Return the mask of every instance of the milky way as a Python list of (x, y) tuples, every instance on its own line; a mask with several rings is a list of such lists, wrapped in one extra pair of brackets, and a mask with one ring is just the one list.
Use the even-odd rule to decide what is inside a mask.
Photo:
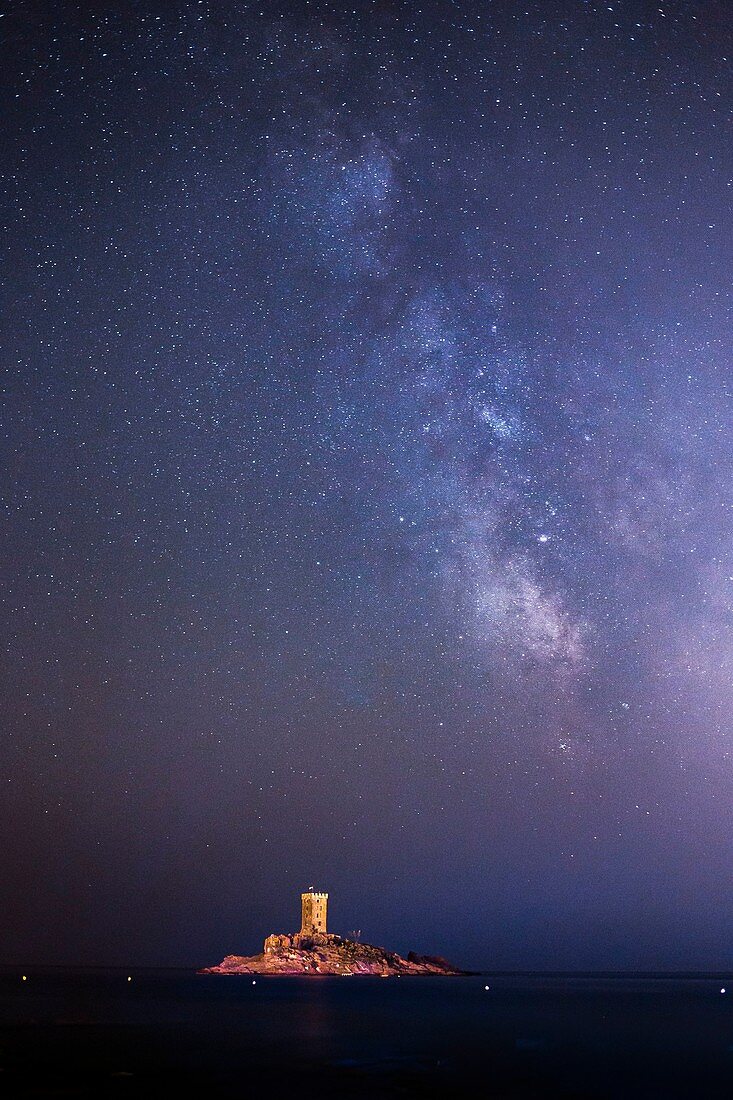
[(12, 899), (3, 919), (2, 961), (196, 963), (257, 948), (260, 935), (296, 922), (293, 898), (314, 879), (331, 893), (333, 922), (400, 949), (439, 950), (473, 966), (724, 966), (732, 964), (731, 755), (733, 564), (731, 549), (731, 11), (721, 2), (388, 3), (186, 3), (9, 6), (5, 13), (3, 515), (3, 834), (13, 838), (5, 872)]

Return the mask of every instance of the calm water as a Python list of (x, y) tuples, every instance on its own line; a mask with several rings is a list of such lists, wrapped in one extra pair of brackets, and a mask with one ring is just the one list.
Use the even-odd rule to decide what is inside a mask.
[(203, 1097), (302, 1096), (304, 1087), (317, 1086), (322, 1098), (483, 1095), (487, 1097), (658, 1098), (733, 1096), (733, 980), (726, 995), (719, 992), (729, 979), (631, 978), (516, 976), (381, 979), (373, 978), (277, 979), (197, 976), (180, 972), (133, 972), (131, 983), (120, 972), (29, 972), (25, 983), (18, 972), (0, 973), (0, 1090), (3, 1097), (161, 1097), (190, 1090)]

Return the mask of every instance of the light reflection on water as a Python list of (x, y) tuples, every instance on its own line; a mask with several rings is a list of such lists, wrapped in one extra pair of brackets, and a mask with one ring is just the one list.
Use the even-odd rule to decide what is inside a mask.
[(426, 1096), (449, 1089), (453, 1095), (470, 1095), (478, 1083), (484, 1096), (712, 1097), (733, 1095), (733, 997), (723, 993), (727, 977), (681, 978), (544, 975), (497, 975), (462, 978), (341, 979), (337, 978), (263, 978), (256, 980), (165, 971), (34, 973), (26, 968), (26, 979), (8, 970), (0, 975), (0, 1034), (3, 1079), (17, 1096), (104, 1091), (110, 1080), (124, 1080), (125, 1096), (138, 1097), (165, 1087), (196, 1085), (213, 1097), (241, 1095), (243, 1073), (250, 1085), (283, 1095), (298, 1095), (304, 1082), (319, 1089), (322, 1097)]

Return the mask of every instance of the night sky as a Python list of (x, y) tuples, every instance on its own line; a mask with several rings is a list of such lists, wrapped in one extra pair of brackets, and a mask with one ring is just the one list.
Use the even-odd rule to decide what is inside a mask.
[(443, 953), (460, 964), (492, 968), (709, 968), (733, 966), (733, 648), (731, 270), (733, 10), (726, 0), (495, 0), (55, 3), (3, 2), (2, 596), (0, 962), (202, 965), (258, 950), (265, 934), (299, 926), (299, 892), (312, 883), (330, 893), (330, 929), (400, 950)]

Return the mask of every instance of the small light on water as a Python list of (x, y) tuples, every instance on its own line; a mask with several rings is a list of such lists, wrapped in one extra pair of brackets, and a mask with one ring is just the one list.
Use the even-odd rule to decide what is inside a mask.
[(253, 986), (256, 985), (256, 980), (253, 980), (252, 983)]
[(726, 990), (725, 987), (723, 987), (720, 989), (720, 993), (722, 994), (725, 994)]
[(22, 981), (26, 981), (27, 980), (27, 976), (26, 975), (22, 975)]
[(489, 985), (485, 985), (484, 989), (486, 990), (484, 991), (489, 991), (490, 987)]
[(132, 977), (130, 976), (127, 977), (127, 982), (131, 982), (132, 981)]

